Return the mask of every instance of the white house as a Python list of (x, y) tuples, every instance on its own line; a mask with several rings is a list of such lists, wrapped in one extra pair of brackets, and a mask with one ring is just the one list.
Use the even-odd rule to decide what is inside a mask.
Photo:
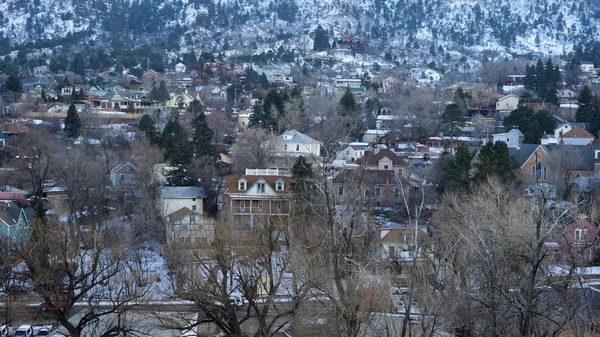
[(280, 135), (268, 141), (273, 148), (274, 152), (278, 155), (298, 157), (298, 156), (311, 157), (320, 157), (321, 143), (318, 141), (295, 130), (287, 130)]
[(185, 207), (195, 212), (202, 214), (203, 206), (203, 200), (206, 196), (204, 189), (201, 187), (182, 187), (178, 186), (176, 187), (162, 187), (160, 190), (160, 197), (162, 208), (162, 214), (166, 217), (179, 210)]
[(175, 71), (178, 73), (183, 73), (186, 71), (186, 67), (185, 64), (181, 63), (177, 63), (175, 66)]
[(559, 139), (563, 134), (565, 134), (573, 129), (573, 127), (571, 124), (567, 123), (561, 123), (563, 124), (559, 124), (554, 130), (554, 137), (555, 139)]
[(520, 130), (516, 129), (511, 129), (509, 132), (503, 133), (493, 134), (492, 137), (493, 142), (501, 141), (506, 143), (508, 148), (520, 148), (522, 144), (524, 136)]
[(345, 148), (336, 155), (336, 160), (343, 160), (352, 163), (356, 162), (364, 156), (367, 148), (368, 148), (368, 143), (351, 143)]
[(594, 67), (594, 62), (592, 61), (581, 61), (580, 68), (581, 72), (585, 73), (589, 73), (593, 71)]
[(499, 98), (496, 104), (496, 110), (510, 112), (516, 109), (517, 109), (519, 101), (519, 97), (513, 94), (510, 94)]
[(371, 143), (375, 144), (379, 141), (381, 137), (385, 136), (389, 131), (390, 130), (367, 130), (363, 136), (362, 141), (366, 143)]

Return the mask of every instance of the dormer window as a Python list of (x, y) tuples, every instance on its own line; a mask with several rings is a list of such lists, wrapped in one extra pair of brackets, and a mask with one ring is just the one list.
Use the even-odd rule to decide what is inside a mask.
[(296, 146), (296, 151), (299, 151), (300, 149), (300, 147), (298, 143)]
[(238, 181), (238, 189), (241, 191), (245, 191), (247, 187), (247, 182), (245, 180), (242, 180)]
[(276, 191), (283, 191), (284, 189), (284, 182), (280, 180), (279, 179), (276, 183)]

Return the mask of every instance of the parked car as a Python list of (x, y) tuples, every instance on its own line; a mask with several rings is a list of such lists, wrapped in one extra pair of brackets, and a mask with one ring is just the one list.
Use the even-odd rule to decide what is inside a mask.
[(18, 327), (13, 336), (16, 337), (33, 337), (33, 329), (31, 325), (22, 325)]
[(9, 333), (8, 327), (7, 325), (3, 325), (1, 326), (0, 327), (0, 337), (8, 337)]
[(232, 294), (231, 296), (230, 294), (229, 300), (233, 307), (241, 308), (244, 306), (244, 302), (241, 296), (236, 294)]
[(41, 327), (35, 336), (48, 336), (52, 335), (55, 331), (56, 330), (54, 326), (50, 325), (45, 326)]

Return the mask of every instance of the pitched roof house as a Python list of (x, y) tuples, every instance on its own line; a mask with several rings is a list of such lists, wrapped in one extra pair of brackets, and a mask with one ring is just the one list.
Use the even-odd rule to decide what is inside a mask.
[(292, 189), (292, 178), (284, 174), (277, 169), (246, 169), (244, 175), (232, 175), (226, 176), (226, 187), (223, 197), (223, 212), (225, 217), (232, 222), (240, 225), (244, 228), (252, 228), (257, 225), (260, 218), (265, 216), (272, 217), (287, 218), (290, 212), (292, 205), (293, 194)]

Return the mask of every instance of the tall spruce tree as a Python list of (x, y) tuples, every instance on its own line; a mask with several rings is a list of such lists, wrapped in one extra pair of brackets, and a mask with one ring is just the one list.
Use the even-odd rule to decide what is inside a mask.
[(312, 164), (308, 162), (304, 156), (300, 156), (296, 161), (293, 166), (291, 170), (292, 176), (294, 180), (292, 184), (292, 188), (297, 198), (304, 200), (310, 200), (315, 188), (314, 175)]
[(214, 134), (207, 123), (205, 114), (203, 112), (199, 112), (192, 122), (194, 129), (194, 133), (192, 141), (192, 147), (194, 155), (197, 158), (204, 156), (214, 156), (214, 147), (212, 143), (212, 139)]
[(498, 177), (504, 184), (510, 184), (516, 181), (515, 171), (518, 167), (518, 162), (510, 156), (506, 142), (500, 141), (494, 142), (487, 142), (478, 153), (474, 166), (476, 170), (474, 177), (474, 182), (479, 183), (485, 182), (489, 177), (494, 176)]
[(313, 45), (313, 50), (317, 51), (321, 50), (325, 50), (329, 48), (330, 48), (329, 38), (328, 33), (323, 29), (324, 28), (320, 25), (319, 24), (315, 31), (315, 33)]
[(170, 186), (189, 186), (194, 184), (194, 182), (191, 178), (189, 172), (189, 168), (193, 154), (192, 148), (188, 140), (188, 136), (176, 116), (168, 121), (163, 130), (161, 137), (161, 144), (165, 152), (165, 159), (167, 159), (173, 168), (168, 174), (167, 179)]
[(442, 185), (444, 189), (451, 190), (468, 188), (471, 180), (470, 172), (472, 167), (472, 161), (476, 153), (470, 151), (467, 144), (463, 142), (460, 142), (457, 147), (454, 156), (446, 153), (442, 157), (441, 171), (442, 175)]
[(156, 125), (154, 121), (148, 114), (144, 114), (140, 120), (139, 124), (138, 125), (138, 130), (144, 133), (146, 137), (150, 140), (151, 143), (155, 144), (159, 141), (158, 136)]
[(353, 116), (357, 109), (357, 104), (355, 99), (353, 95), (350, 91), (351, 90), (347, 89), (343, 96), (340, 99), (338, 106), (338, 114), (341, 116)]
[(64, 121), (64, 130), (66, 138), (76, 138), (80, 136), (81, 122), (80, 117), (74, 104), (70, 104), (67, 115)]

